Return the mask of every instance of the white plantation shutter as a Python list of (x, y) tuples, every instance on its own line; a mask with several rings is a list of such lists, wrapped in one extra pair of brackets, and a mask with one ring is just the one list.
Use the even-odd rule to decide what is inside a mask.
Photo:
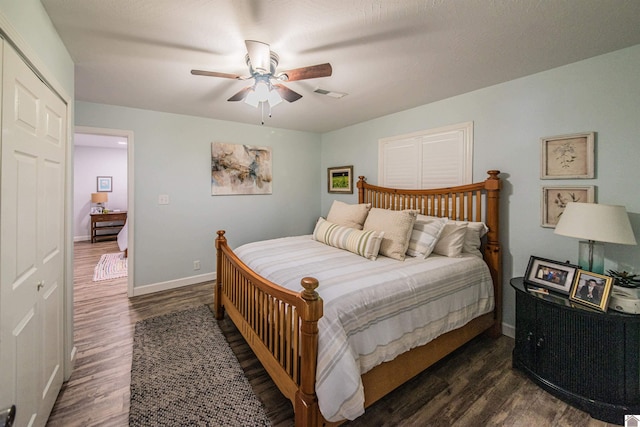
[(461, 124), (383, 139), (379, 140), (379, 169), (380, 185), (395, 188), (422, 189), (448, 187), (472, 183), (473, 122), (466, 122)]
[(382, 147), (385, 165), (385, 177), (384, 182), (380, 185), (396, 188), (419, 188), (419, 179), (420, 159), (419, 148), (414, 139), (407, 139), (405, 140), (398, 140), (388, 144), (384, 144)]

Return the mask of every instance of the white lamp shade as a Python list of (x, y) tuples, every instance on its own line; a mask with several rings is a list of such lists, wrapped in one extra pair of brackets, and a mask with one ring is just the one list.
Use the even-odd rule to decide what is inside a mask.
[(257, 107), (259, 103), (258, 97), (255, 92), (254, 90), (251, 90), (245, 99), (245, 103), (253, 107)]
[(254, 87), (254, 90), (256, 95), (259, 102), (266, 102), (269, 96), (269, 88), (267, 84), (263, 81), (257, 81)]
[(571, 202), (568, 203), (557, 224), (555, 230), (555, 234), (571, 237), (601, 242), (631, 245), (637, 244), (625, 207), (623, 206)]
[(272, 89), (269, 94), (268, 99), (268, 100), (270, 107), (274, 107), (282, 102), (282, 99), (278, 92), (274, 89)]

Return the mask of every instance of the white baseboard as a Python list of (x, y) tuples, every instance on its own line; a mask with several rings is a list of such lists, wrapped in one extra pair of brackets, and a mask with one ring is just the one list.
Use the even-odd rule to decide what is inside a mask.
[(502, 334), (511, 338), (514, 338), (515, 340), (515, 327), (512, 325), (507, 324), (503, 323), (502, 326)]
[(89, 235), (85, 235), (87, 236), (74, 236), (73, 240), (74, 242), (85, 241), (89, 241), (91, 240), (91, 236)]
[(216, 273), (212, 272), (194, 276), (162, 282), (140, 286), (133, 286), (133, 296), (137, 296), (169, 290), (181, 287), (216, 280)]

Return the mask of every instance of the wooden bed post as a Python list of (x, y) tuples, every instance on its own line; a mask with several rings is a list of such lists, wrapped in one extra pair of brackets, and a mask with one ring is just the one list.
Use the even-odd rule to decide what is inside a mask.
[(501, 329), (502, 317), (502, 256), (501, 247), (499, 239), (499, 202), (501, 182), (498, 176), (501, 171), (495, 170), (491, 170), (487, 172), (489, 175), (485, 182), (485, 188), (487, 192), (486, 211), (487, 225), (489, 229), (485, 249), (484, 257), (489, 267), (494, 284), (494, 290), (495, 308), (494, 313), (495, 323), (489, 331), (490, 336), (498, 338), (502, 333)]
[(222, 320), (224, 317), (224, 309), (222, 305), (222, 257), (221, 246), (226, 245), (227, 241), (224, 230), (218, 230), (217, 233), (218, 236), (215, 241), (216, 253), (216, 281), (214, 291), (214, 302), (215, 316), (217, 320)]
[(323, 316), (323, 303), (315, 289), (319, 286), (318, 279), (306, 277), (300, 281), (304, 289), (299, 295), (308, 303), (304, 306), (305, 310), (301, 315), (301, 355), (300, 384), (296, 393), (295, 408), (295, 425), (313, 427), (317, 426), (321, 417), (319, 409), (315, 387), (318, 347), (318, 320)]
[(364, 184), (366, 181), (364, 176), (358, 176), (359, 180), (357, 184), (358, 191), (359, 203), (363, 203), (364, 199)]

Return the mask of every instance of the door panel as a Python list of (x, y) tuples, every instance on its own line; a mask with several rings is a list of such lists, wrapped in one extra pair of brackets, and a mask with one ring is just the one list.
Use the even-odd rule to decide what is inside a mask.
[(0, 406), (17, 405), (16, 425), (44, 426), (55, 401), (63, 380), (63, 321), (65, 168), (66, 146), (66, 105), (32, 71), (11, 47), (4, 43), (2, 47), (2, 122), (0, 194), (1, 229), (0, 258), (1, 265), (0, 280), (0, 384), (10, 385), (0, 388)]
[(21, 320), (13, 331), (16, 353), (16, 357), (24, 362), (17, 365), (16, 373), (17, 377), (16, 380), (21, 386), (17, 388), (17, 397), (16, 402), (24, 402), (21, 406), (21, 410), (17, 411), (15, 425), (22, 426), (27, 425), (31, 425), (37, 416), (38, 401), (37, 396), (31, 391), (38, 388), (38, 371), (32, 368), (36, 365), (38, 335), (39, 337), (36, 315), (33, 310), (29, 310), (25, 317)]

